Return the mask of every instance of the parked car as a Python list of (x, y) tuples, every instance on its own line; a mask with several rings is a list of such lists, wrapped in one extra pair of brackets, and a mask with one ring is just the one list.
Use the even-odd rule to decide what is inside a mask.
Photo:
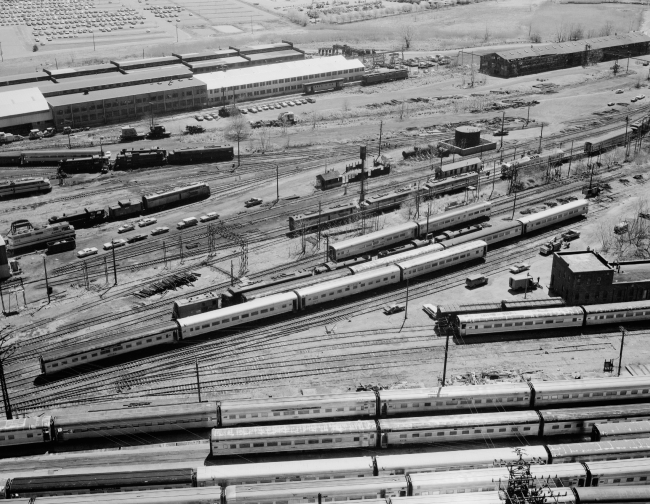
[(110, 249), (121, 247), (126, 245), (127, 241), (124, 239), (115, 239), (111, 242), (104, 243), (103, 248), (105, 250), (112, 250)]
[(118, 228), (118, 233), (123, 233), (134, 230), (135, 229), (135, 225), (133, 223), (129, 223), (123, 225)]
[(240, 113), (243, 114), (248, 114), (248, 110), (246, 108), (242, 108), (241, 110), (240, 108)]
[(530, 265), (526, 263), (519, 263), (521, 264), (516, 264), (512, 267), (511, 267), (509, 271), (514, 274), (517, 274), (530, 269)]
[(169, 232), (169, 228), (165, 226), (160, 226), (162, 227), (158, 227), (151, 231), (151, 235), (154, 236), (162, 234)]
[(152, 217), (148, 217), (139, 221), (138, 224), (139, 227), (143, 227), (151, 225), (157, 223), (157, 219)]
[(208, 121), (212, 121), (213, 119), (213, 117), (211, 115), (207, 114), (206, 113), (203, 117), (204, 119)]
[(127, 240), (128, 243), (132, 243), (140, 241), (147, 239), (148, 236), (145, 234), (138, 234), (131, 237)]
[(643, 100), (645, 97), (645, 95), (641, 94), (642, 95), (637, 95), (636, 98), (638, 100)]
[(94, 247), (88, 247), (90, 248), (85, 248), (77, 252), (77, 256), (80, 258), (83, 258), (88, 256), (97, 254), (98, 253), (98, 249)]
[(622, 89), (618, 89), (614, 91), (616, 92), (614, 93), (618, 94), (622, 94), (624, 91)]
[(199, 115), (195, 115), (195, 119), (198, 121), (203, 121), (203, 117)]
[(283, 107), (287, 107), (288, 106), (287, 102), (281, 102), (281, 106)]
[(611, 107), (615, 106), (615, 102), (610, 102), (606, 105), (610, 107)]
[(263, 111), (264, 111), (268, 110), (268, 106), (266, 105), (262, 105), (262, 107), (261, 107)]
[(211, 212), (207, 214), (200, 217), (200, 222), (206, 222), (218, 219), (220, 215), (215, 212)]
[(249, 107), (249, 112), (253, 113), (257, 113), (258, 111), (257, 107), (251, 107), (250, 109)]
[(263, 201), (262, 199), (256, 198), (252, 198), (245, 202), (245, 206), (248, 208), (249, 207), (260, 205)]
[(315, 103), (316, 101), (315, 99), (311, 98), (307, 98), (306, 100), (310, 103)]
[(290, 106), (295, 106), (295, 103), (293, 101), (289, 101), (288, 104)]

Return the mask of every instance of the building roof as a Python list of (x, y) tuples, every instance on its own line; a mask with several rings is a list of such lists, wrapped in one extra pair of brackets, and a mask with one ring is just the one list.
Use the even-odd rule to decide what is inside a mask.
[(247, 46), (244, 46), (238, 49), (241, 53), (246, 54), (253, 51), (257, 52), (262, 51), (271, 51), (283, 48), (289, 49), (293, 47), (293, 45), (284, 41), (279, 43), (263, 44)]
[(195, 79), (183, 79), (167, 82), (163, 82), (142, 84), (125, 87), (118, 87), (91, 91), (87, 94), (81, 93), (68, 94), (48, 97), (47, 102), (53, 107), (57, 107), (92, 102), (100, 100), (121, 99), (121, 98), (150, 93), (156, 93), (189, 88), (203, 87), (205, 84)]
[(223, 57), (217, 59), (197, 61), (193, 62), (186, 62), (186, 65), (191, 69), (209, 68), (213, 67), (216, 68), (220, 66), (225, 66), (244, 63), (248, 63), (250, 60), (237, 55), (233, 56)]
[(609, 271), (612, 269), (592, 251), (581, 251), (577, 252), (559, 252), (556, 254), (565, 261), (573, 273), (583, 273), (601, 271)]
[(317, 175), (317, 177), (321, 178), (323, 181), (336, 180), (340, 179), (341, 175), (338, 171), (334, 170), (326, 173)]
[(0, 86), (4, 86), (16, 84), (36, 82), (39, 81), (49, 81), (50, 77), (46, 73), (40, 72), (30, 72), (32, 73), (18, 74), (0, 77)]
[(43, 69), (46, 73), (55, 78), (59, 78), (74, 77), (80, 75), (86, 75), (91, 74), (94, 72), (117, 72), (118, 68), (114, 65), (110, 63), (105, 64), (87, 65), (81, 67), (73, 68), (51, 69)]
[(140, 68), (144, 65), (154, 66), (158, 66), (174, 64), (179, 63), (179, 58), (175, 56), (165, 56), (163, 57), (157, 57), (134, 60), (111, 60), (111, 63), (122, 69), (136, 68)]
[(364, 66), (359, 60), (353, 59), (349, 60), (341, 56), (331, 56), (333, 57), (317, 58), (270, 64), (262, 67), (258, 66), (230, 70), (205, 73), (196, 76), (196, 78), (205, 82), (209, 90), (239, 86), (284, 78), (284, 79), (351, 69), (358, 70), (364, 70)]
[(620, 262), (620, 269), (614, 264), (611, 264), (614, 269), (613, 283), (634, 282), (645, 282), (650, 281), (650, 261), (634, 261), (630, 262)]
[(246, 54), (246, 58), (250, 59), (251, 61), (255, 61), (284, 58), (293, 56), (294, 57), (299, 57), (304, 58), (304, 54), (298, 51), (291, 49), (289, 50), (285, 50), (270, 52), (266, 52), (250, 54)]
[(593, 38), (561, 43), (538, 45), (532, 45), (528, 47), (495, 52), (497, 55), (507, 60), (513, 60), (558, 54), (567, 54), (585, 51), (585, 46), (589, 44), (591, 50), (613, 48), (634, 43), (646, 42), (650, 42), (650, 37), (641, 33), (631, 32), (624, 35)]
[(217, 59), (226, 57), (231, 56), (236, 56), (238, 53), (238, 51), (234, 49), (226, 49), (222, 50), (210, 51), (198, 53), (187, 53), (183, 54), (177, 53), (171, 53), (180, 59), (184, 62), (188, 62), (206, 60)]
[(37, 87), (32, 87), (27, 89), (4, 91), (0, 90), (0, 125), (3, 119), (14, 117), (24, 116), (32, 114), (49, 114), (49, 119), (51, 119), (51, 113), (48, 104), (43, 95)]

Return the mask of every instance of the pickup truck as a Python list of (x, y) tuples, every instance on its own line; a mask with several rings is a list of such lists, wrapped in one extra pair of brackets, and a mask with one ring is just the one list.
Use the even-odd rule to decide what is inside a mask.
[(561, 240), (556, 240), (543, 244), (540, 248), (540, 254), (544, 256), (548, 256), (554, 252), (561, 250), (562, 245), (563, 241)]

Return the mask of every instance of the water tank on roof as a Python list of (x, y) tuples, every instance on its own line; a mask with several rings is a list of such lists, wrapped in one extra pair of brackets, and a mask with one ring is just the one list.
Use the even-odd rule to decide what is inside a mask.
[(455, 134), (455, 146), (462, 148), (469, 148), (474, 147), (480, 145), (480, 129), (476, 127), (468, 126), (461, 126), (456, 129)]

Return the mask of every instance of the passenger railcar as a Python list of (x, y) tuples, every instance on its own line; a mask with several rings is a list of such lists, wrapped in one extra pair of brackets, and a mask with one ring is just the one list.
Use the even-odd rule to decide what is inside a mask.
[(64, 370), (94, 363), (98, 361), (150, 348), (174, 343), (180, 339), (178, 325), (174, 322), (168, 322), (126, 332), (112, 335), (102, 338), (91, 343), (86, 342), (68, 347), (64, 347), (41, 355), (39, 359), (42, 374), (51, 374)]
[(367, 199), (360, 203), (361, 210), (372, 212), (385, 212), (399, 206), (410, 197), (413, 197), (417, 191), (417, 189), (412, 187), (407, 187), (386, 193), (382, 193), (368, 197)]
[(476, 439), (538, 436), (540, 429), (540, 419), (535, 411), (513, 411), (492, 413), (403, 418), (397, 419), (382, 419), (378, 421), (381, 434), (380, 444), (382, 448), (407, 444), (427, 444), (445, 442), (463, 442)]
[(51, 191), (52, 187), (48, 178), (24, 178), (23, 179), (11, 180), (0, 182), (0, 199), (27, 195), (37, 193), (43, 193)]
[(11, 446), (41, 443), (46, 443), (52, 441), (53, 417), (49, 416), (43, 416), (43, 417), (6, 420), (0, 420), (0, 446)]
[(444, 179), (428, 182), (423, 187), (422, 192), (425, 199), (430, 199), (436, 196), (461, 190), (471, 186), (476, 186), (479, 181), (480, 174), (474, 173), (467, 173), (461, 175), (451, 176)]
[(288, 292), (259, 298), (242, 304), (227, 307), (193, 316), (178, 319), (177, 322), (183, 338), (190, 338), (244, 324), (250, 322), (258, 321), (263, 319), (288, 313), (298, 310), (298, 298), (294, 292)]
[(650, 486), (642, 483), (630, 486), (611, 486), (578, 488), (574, 487), (571, 490), (575, 497), (575, 504), (601, 504), (650, 503)]
[(434, 234), (447, 229), (454, 228), (458, 226), (469, 222), (480, 221), (489, 219), (491, 212), (491, 202), (480, 202), (475, 204), (465, 205), (459, 208), (432, 215), (427, 218), (424, 218), (417, 221), (418, 229), (418, 233), (417, 237), (425, 237), (430, 234)]
[(633, 460), (599, 461), (592, 461), (585, 464), (589, 471), (590, 475), (589, 480), (586, 486), (593, 487), (603, 486), (638, 485), (646, 485), (650, 484), (650, 459), (637, 459)]
[(393, 264), (401, 261), (428, 254), (441, 251), (446, 248), (440, 244), (432, 244), (426, 246), (417, 248), (393, 255), (391, 255), (351, 266), (347, 268), (352, 274), (358, 274), (366, 271)]
[(0, 166), (20, 166), (22, 163), (22, 152), (0, 152)]
[(589, 205), (587, 201), (582, 199), (540, 212), (521, 217), (517, 220), (523, 224), (523, 234), (529, 234), (543, 228), (555, 225), (566, 220), (572, 219), (587, 214)]
[(581, 307), (564, 307), (558, 308), (527, 310), (520, 310), (504, 312), (460, 314), (455, 317), (455, 325), (460, 336), (473, 336), (489, 334), (501, 334), (505, 332), (551, 329), (577, 327), (582, 327), (584, 319), (584, 313)]
[(261, 403), (259, 399), (241, 400), (225, 400), (220, 404), (221, 426), (227, 426), (276, 421), (302, 420), (302, 421), (344, 417), (375, 418), (377, 414), (376, 407), (376, 398), (374, 392), (351, 392), (342, 394), (297, 396), (282, 398), (270, 398)]
[(562, 164), (566, 154), (560, 149), (555, 149), (550, 151), (539, 154), (535, 154), (528, 156), (524, 156), (511, 162), (506, 162), (501, 164), (501, 177), (505, 179), (511, 178), (516, 170), (541, 168), (545, 168), (549, 166), (556, 166)]
[(646, 403), (637, 404), (602, 406), (538, 410), (542, 421), (542, 435), (547, 436), (570, 435), (591, 435), (594, 423), (645, 420), (650, 420), (650, 404)]
[(104, 158), (104, 152), (100, 149), (66, 149), (62, 150), (47, 150), (21, 151), (21, 165), (55, 165), (63, 160), (71, 160), (81, 158), (88, 158), (99, 157)]
[(585, 313), (585, 326), (597, 325), (617, 323), (623, 323), (646, 320), (650, 319), (650, 300), (637, 301), (605, 304), (587, 305), (582, 307)]
[(307, 502), (324, 502), (375, 499), (382, 497), (389, 498), (399, 496), (406, 496), (408, 491), (406, 479), (402, 476), (383, 476), (363, 479), (348, 478), (332, 480), (314, 481), (283, 482), (266, 484), (227, 486), (224, 491), (225, 503), (230, 504), (236, 503), (247, 504), (301, 504)]
[(521, 457), (531, 464), (545, 464), (549, 463), (548, 453), (545, 447), (530, 445), (524, 449), (506, 448), (479, 449), (447, 451), (441, 457), (441, 452), (423, 453), (414, 453), (398, 455), (379, 455), (375, 457), (377, 472), (380, 475), (426, 473), (475, 469), (483, 469), (505, 466), (510, 463), (517, 463)]
[(305, 213), (289, 217), (289, 227), (290, 231), (298, 231), (312, 229), (319, 226), (326, 225), (339, 225), (344, 223), (355, 217), (359, 207), (354, 203), (347, 203), (334, 206), (316, 211), (318, 210), (306, 211)]
[(610, 460), (644, 458), (650, 457), (650, 438), (638, 438), (632, 439), (562, 444), (550, 444), (546, 446), (549, 454), (549, 463), (556, 464), (560, 464), (568, 462), (583, 462), (601, 460)]
[(535, 393), (533, 407), (540, 408), (551, 406), (569, 405), (573, 407), (578, 406), (582, 403), (590, 403), (602, 401), (611, 402), (633, 401), (640, 402), (650, 400), (650, 376), (640, 376), (638, 377), (627, 377), (605, 378), (590, 380), (534, 381), (534, 387)]
[(168, 207), (183, 203), (200, 200), (210, 196), (210, 188), (208, 184), (204, 183), (197, 183), (189, 186), (178, 188), (168, 191), (143, 196), (142, 201), (144, 210), (148, 212), (161, 210)]
[(233, 455), (251, 453), (265, 453), (269, 452), (317, 450), (362, 447), (375, 447), (377, 442), (376, 438), (377, 434), (375, 421), (365, 420), (354, 421), (279, 425), (211, 429), (211, 456)]
[(377, 84), (397, 80), (402, 80), (408, 78), (408, 68), (399, 68), (386, 71), (378, 72), (373, 72), (363, 75), (361, 79), (361, 83), (363, 86)]
[(474, 172), (479, 173), (483, 168), (483, 161), (479, 158), (470, 158), (459, 161), (445, 164), (441, 166), (437, 166), (435, 170), (435, 175), (436, 179), (443, 179), (452, 176), (461, 175), (467, 173)]
[(93, 155), (95, 156), (71, 158), (64, 158), (57, 164), (60, 170), (66, 173), (97, 173), (109, 166), (108, 159), (103, 156), (97, 155)]
[(212, 466), (198, 466), (196, 476), (197, 486), (222, 486), (243, 485), (310, 480), (321, 480), (345, 478), (369, 478), (375, 475), (373, 457), (351, 457), (349, 458), (321, 459), (312, 459), (266, 463), (243, 464)]
[[(385, 503), (373, 503), (376, 504), (502, 504), (505, 502), (501, 499), (499, 491), (485, 491), (481, 492), (432, 495), (420, 496), (396, 497), (385, 501)], [(367, 504), (373, 504), (371, 501)]]
[(530, 409), (532, 391), (528, 383), (502, 383), (490, 385), (456, 386), (416, 389), (408, 389), (382, 390), (380, 394), (380, 409), (382, 417), (414, 413), (423, 413), (444, 411), (465, 410), (469, 409), (473, 410), (500, 407)]
[(470, 241), (479, 240), (485, 241), (488, 245), (488, 247), (504, 241), (521, 237), (523, 228), (519, 221), (511, 222), (499, 222), (474, 233), (449, 239), (442, 242), (445, 247), (453, 247)]
[(468, 243), (440, 251), (406, 260), (400, 261), (397, 265), (401, 271), (401, 279), (402, 281), (419, 276), (428, 274), (458, 265), (464, 263), (485, 258), (487, 254), (487, 244), (482, 241), (473, 241)]
[(418, 225), (414, 222), (409, 222), (395, 226), (392, 226), (388, 228), (357, 237), (341, 241), (330, 245), (328, 251), (329, 258), (334, 261), (339, 261), (356, 256), (370, 253), (376, 249), (389, 247), (413, 239), (417, 237)]
[(646, 438), (650, 437), (650, 421), (631, 421), (633, 422), (601, 423), (597, 423), (592, 426), (592, 441), (638, 438)]
[(38, 497), (34, 499), (17, 500), (15, 504), (132, 504), (136, 502), (140, 504), (216, 504), (221, 502), (221, 488), (209, 487), (207, 488), (184, 488), (153, 490), (134, 490), (127, 492), (119, 492), (88, 494), (68, 495), (45, 497)]
[(389, 285), (401, 282), (400, 273), (400, 268), (395, 265), (385, 267), (364, 272), (357, 275), (344, 277), (305, 287), (299, 288), (294, 291), (298, 298), (301, 310), (305, 308), (370, 291)]

